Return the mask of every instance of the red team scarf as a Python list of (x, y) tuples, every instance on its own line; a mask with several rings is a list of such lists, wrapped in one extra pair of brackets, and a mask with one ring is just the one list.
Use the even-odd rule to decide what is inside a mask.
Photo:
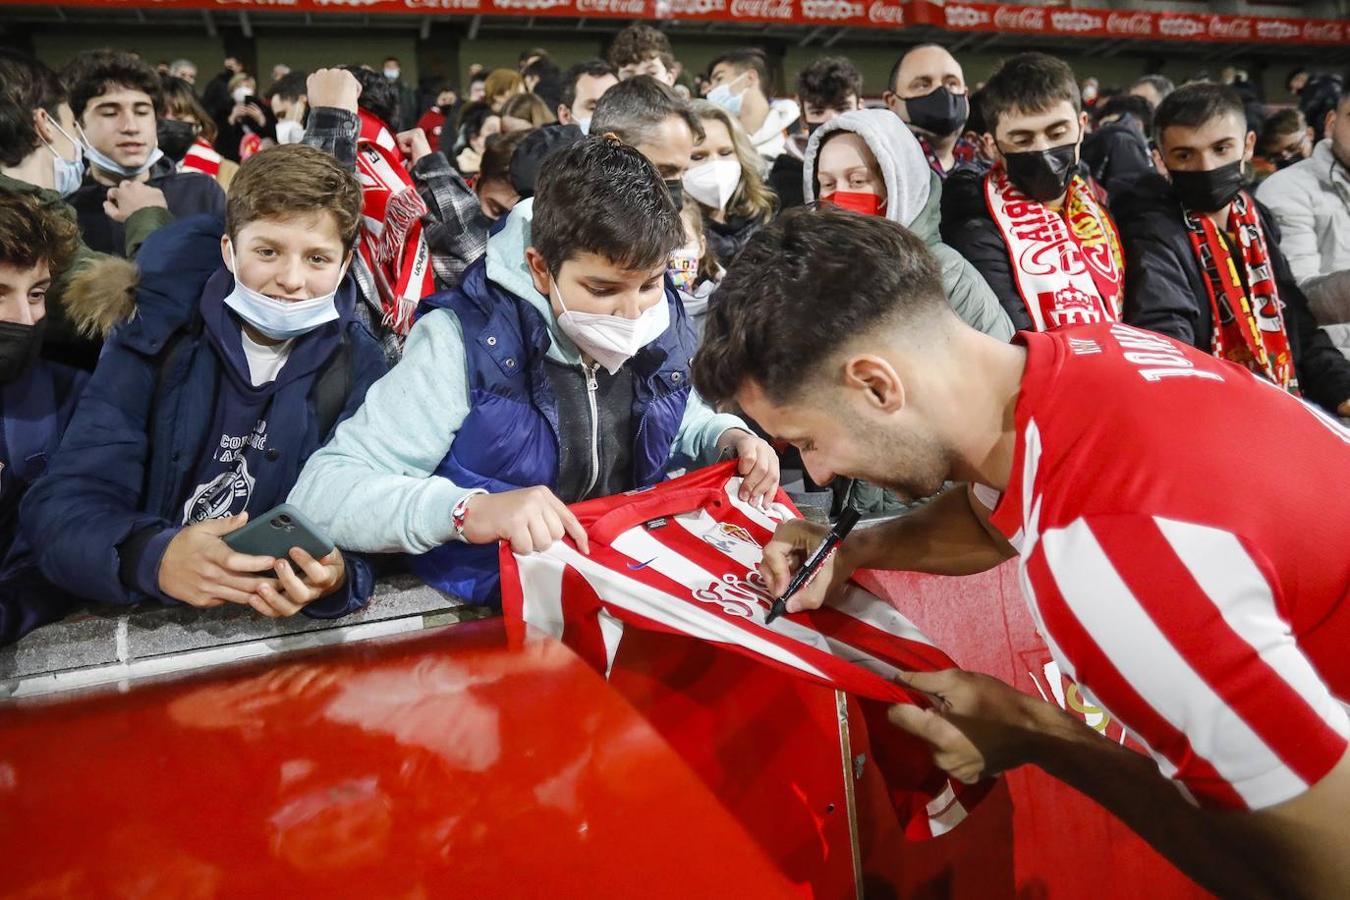
[(909, 838), (925, 838), (949, 831), (989, 789), (993, 782), (963, 785), (936, 768), (925, 746), (885, 721), (886, 706), (916, 699), (893, 679), (899, 671), (938, 671), (956, 665), (891, 605), (853, 584), (840, 605), (778, 618), (770, 627), (763, 622), (773, 600), (757, 570), (763, 547), (781, 521), (798, 517), (782, 490), (766, 512), (738, 499), (739, 479), (734, 462), (706, 468), (650, 489), (582, 503), (572, 507), (590, 537), (590, 556), (581, 554), (568, 538), (546, 551), (517, 557), (505, 542), (501, 549), (503, 611), (509, 624), (519, 632), (523, 623), (561, 640), (602, 673), (609, 673), (626, 626), (678, 634), (709, 641), (809, 681), (855, 695), (867, 723), (873, 754), (885, 776), (890, 798)]
[(1124, 264), (1117, 231), (1090, 184), (1078, 174), (1071, 178), (1062, 215), (1027, 197), (1013, 185), (1000, 164), (985, 177), (985, 198), (992, 217), (999, 227), (1009, 252), (1013, 274), (1036, 330), (1043, 331), (1066, 325), (1118, 321), (1122, 308)]
[(394, 137), (386, 127), (364, 111), (360, 111), (360, 132), (357, 151), (356, 172), (363, 191), (363, 225), (358, 248), (363, 262), (373, 276), (383, 312), (383, 324), (402, 336), (408, 334), (419, 300), (434, 291), (434, 279), (421, 219), (428, 211), (405, 167)]
[(218, 175), (223, 158), (208, 141), (199, 136), (190, 147), (178, 167), (179, 172), (196, 172), (210, 176), (214, 178)]
[(1236, 232), (1238, 245), (1236, 254), (1210, 217), (1182, 210), (1191, 244), (1203, 271), (1213, 319), (1212, 351), (1214, 355), (1243, 365), (1291, 393), (1299, 393), (1289, 340), (1269, 253), (1253, 201), (1245, 191), (1240, 191), (1229, 206), (1230, 228)]

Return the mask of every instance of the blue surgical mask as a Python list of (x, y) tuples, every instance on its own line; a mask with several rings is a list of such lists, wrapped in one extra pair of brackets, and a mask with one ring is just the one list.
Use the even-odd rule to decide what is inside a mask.
[(744, 73), (730, 81), (712, 89), (706, 96), (707, 100), (721, 107), (733, 116), (739, 116), (742, 108), (745, 90), (734, 96), (731, 91), (731, 86), (742, 80), (749, 73)]
[(575, 123), (583, 135), (588, 135), (591, 122), (591, 118), (588, 117), (584, 119), (574, 118)]
[(51, 124), (73, 145), (75, 153), (75, 160), (67, 160), (49, 143), (43, 141), (54, 158), (54, 190), (64, 198), (69, 197), (79, 189), (83, 181), (84, 175), (83, 149), (81, 144), (69, 136), (55, 121), (51, 119)]
[(77, 125), (80, 134), (84, 155), (92, 165), (112, 175), (116, 175), (125, 178), (135, 178), (147, 171), (163, 158), (164, 154), (162, 150), (157, 147), (151, 152), (144, 163), (136, 167), (126, 167), (119, 164), (93, 147), (88, 140), (81, 127)]
[(287, 301), (275, 299), (244, 285), (238, 275), (237, 259), (231, 241), (231, 268), (236, 274), (234, 288), (224, 299), (224, 304), (260, 333), (273, 340), (284, 341), (303, 335), (339, 317), (335, 302), (337, 290), (346, 274), (345, 266), (332, 292), (305, 301)]

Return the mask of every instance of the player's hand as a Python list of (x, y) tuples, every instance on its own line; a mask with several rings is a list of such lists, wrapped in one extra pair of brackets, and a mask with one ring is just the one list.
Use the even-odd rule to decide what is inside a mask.
[(250, 599), (264, 586), (272, 583), (271, 579), (255, 575), (272, 568), (276, 561), (272, 556), (253, 556), (235, 552), (221, 538), (243, 526), (249, 518), (245, 512), (228, 518), (211, 520), (182, 528), (169, 543), (161, 560), (158, 575), (158, 585), (162, 592), (172, 598), (198, 608), (218, 606), (227, 602), (251, 606)]
[[(794, 573), (801, 568), (807, 558), (820, 544), (829, 532), (828, 526), (794, 518), (778, 526), (774, 536), (765, 547), (759, 570), (769, 591), (778, 597), (785, 592)], [(837, 548), (834, 555), (823, 563), (815, 578), (789, 599), (786, 608), (789, 613), (820, 608), (825, 603), (838, 597), (856, 567), (850, 561), (845, 551), (847, 540)]]
[(520, 554), (545, 551), (565, 535), (571, 536), (582, 553), (590, 553), (587, 534), (571, 510), (546, 487), (537, 486), (506, 492), (474, 495), (465, 506), (464, 536), (470, 544), (483, 544), (502, 540), (510, 542), (513, 552)]
[(936, 766), (967, 785), (1031, 761), (1037, 737), (1045, 731), (1045, 722), (1063, 717), (1064, 713), (1040, 700), (1019, 692), (997, 678), (950, 668), (939, 672), (908, 672), (895, 679), (912, 690), (926, 694), (933, 701), (931, 709), (909, 704), (894, 705), (887, 714), (892, 724), (924, 741), (931, 748)]
[(306, 82), (306, 94), (310, 107), (332, 107), (346, 110), (354, 114), (357, 112), (357, 101), (362, 91), (360, 83), (352, 73), (343, 69), (331, 68), (321, 68), (309, 75)]
[(167, 202), (162, 191), (147, 184), (124, 179), (116, 186), (108, 190), (103, 206), (106, 215), (113, 220), (123, 224), (133, 214), (142, 209), (153, 207), (167, 208)]
[(758, 506), (771, 502), (778, 489), (780, 473), (778, 455), (767, 442), (749, 432), (734, 427), (724, 433), (718, 441), (719, 449), (732, 448), (739, 460), (737, 470), (743, 479), (739, 494), (740, 499)]
[(408, 160), (410, 165), (414, 165), (432, 152), (425, 131), (419, 127), (398, 134), (396, 138), (400, 152)]
[(304, 577), (298, 576), (286, 560), (275, 560), (273, 567), (278, 577), (275, 583), (264, 583), (248, 603), (257, 611), (268, 618), (288, 617), (297, 613), (307, 604), (333, 593), (342, 587), (346, 581), (345, 563), (341, 553), (336, 548), (321, 560), (317, 560), (301, 548), (293, 547), (289, 552), (290, 557), (302, 571)]

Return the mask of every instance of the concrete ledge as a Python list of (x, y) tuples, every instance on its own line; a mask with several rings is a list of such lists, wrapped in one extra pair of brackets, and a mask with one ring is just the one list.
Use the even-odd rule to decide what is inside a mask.
[(277, 653), (482, 617), (489, 612), (437, 591), (410, 576), (399, 576), (378, 582), (373, 599), (363, 610), (338, 620), (318, 620), (300, 615), (280, 620), (265, 619), (248, 608), (232, 605), (201, 611), (185, 607), (142, 606), (132, 607), (90, 605), (59, 622), (37, 629), (10, 647), (0, 648), (0, 700), (76, 689)]

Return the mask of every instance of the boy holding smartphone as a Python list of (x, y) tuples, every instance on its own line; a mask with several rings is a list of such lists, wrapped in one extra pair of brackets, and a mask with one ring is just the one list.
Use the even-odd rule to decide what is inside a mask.
[(231, 185), (225, 221), (207, 215), (188, 219), (157, 232), (141, 249), (134, 318), (129, 315), (132, 291), (120, 285), (129, 318), (113, 331), (46, 478), (31, 490), (23, 506), (23, 525), (47, 577), (73, 594), (104, 603), (154, 599), (204, 608), (230, 603), (248, 605), (267, 617), (305, 614), (329, 619), (354, 611), (369, 599), (373, 578), (366, 562), (335, 551), (318, 561), (296, 546), (288, 553), (298, 572), (283, 559), (236, 553), (223, 537), (284, 500), (305, 461), (357, 407), (386, 366), (379, 345), (354, 315), (354, 290), (348, 272), (362, 212), (362, 193), (353, 175), (327, 154), (301, 144), (265, 149), (243, 166)]

